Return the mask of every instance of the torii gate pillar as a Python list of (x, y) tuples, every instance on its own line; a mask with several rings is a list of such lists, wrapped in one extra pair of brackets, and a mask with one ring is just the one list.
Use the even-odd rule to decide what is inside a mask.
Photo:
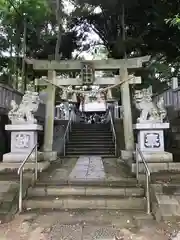
[(121, 158), (125, 160), (132, 159), (132, 156), (134, 148), (134, 136), (133, 132), (132, 115), (131, 103), (129, 86), (129, 82), (127, 81), (128, 77), (128, 71), (126, 66), (120, 68), (120, 78), (123, 83), (122, 83), (120, 88), (121, 90), (121, 98), (123, 110), (123, 120), (124, 134), (125, 150), (121, 151)]
[[(47, 98), (45, 114), (45, 118), (44, 137), (44, 158), (48, 160), (53, 161), (57, 159), (57, 152), (53, 152), (52, 145), (53, 147), (53, 143), (54, 125), (54, 115), (55, 111), (54, 107), (55, 101), (55, 94), (56, 86), (55, 86), (52, 84), (48, 84), (46, 90), (47, 94)], [(56, 78), (56, 71), (52, 70), (49, 70), (48, 73), (48, 81), (53, 82)]]

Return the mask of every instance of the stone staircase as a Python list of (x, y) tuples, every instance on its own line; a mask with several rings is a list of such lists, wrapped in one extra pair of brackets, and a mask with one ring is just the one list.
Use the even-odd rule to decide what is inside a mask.
[(66, 155), (68, 156), (72, 156), (77, 155), (75, 156), (86, 155), (91, 155), (110, 156), (114, 156), (115, 154), (115, 146), (113, 142), (113, 138), (112, 133), (110, 129), (110, 124), (92, 124), (74, 123), (72, 126), (72, 130), (70, 134), (70, 138), (66, 146)]
[(152, 184), (151, 188), (152, 196), (152, 212), (158, 222), (163, 220), (166, 221), (174, 221), (174, 220), (179, 222), (180, 218), (180, 182), (178, 178), (178, 181), (174, 179), (171, 182), (155, 184)]
[(75, 210), (80, 209), (87, 210), (91, 209), (92, 210), (98, 209), (105, 210), (117, 210), (138, 211), (145, 212), (146, 206), (146, 201), (144, 197), (144, 190), (141, 186), (137, 186), (135, 181), (133, 179), (128, 181), (126, 180), (118, 182), (105, 183), (95, 182), (73, 182), (69, 183), (53, 182), (41, 182), (37, 183), (35, 187), (28, 189), (28, 198), (24, 202), (24, 209), (39, 210), (37, 209), (46, 210), (54, 209), (57, 210)]
[[(95, 177), (95, 173), (91, 175), (93, 178), (85, 178), (79, 175), (83, 171), (82, 167), (87, 167), (80, 162), (78, 163), (75, 158), (70, 158), (66, 157), (62, 165), (54, 163), (52, 165), (52, 169), (50, 169), (46, 172), (42, 173), (40, 178), (36, 185), (28, 189), (26, 197), (23, 202), (24, 211), (29, 210), (34, 211), (41, 210), (47, 211), (58, 210), (62, 211), (99, 210), (105, 211), (110, 210), (116, 210), (141, 213), (146, 215), (146, 202), (144, 188), (142, 185), (137, 184), (137, 180), (132, 176), (126, 175), (126, 167), (124, 166), (115, 165), (115, 161), (113, 157), (112, 160), (104, 160), (104, 165), (106, 174), (106, 178), (101, 179)], [(79, 167), (79, 172), (76, 177), (71, 169), (76, 169), (77, 164)]]
[[(15, 215), (18, 211), (18, 207), (19, 187), (19, 177), (17, 174), (17, 170), (15, 171), (8, 169), (3, 170), (5, 171), (0, 171), (0, 224), (11, 221), (14, 217)], [(32, 173), (25, 172), (24, 175), (23, 195), (25, 196), (26, 195), (26, 191), (31, 184), (32, 180), (31, 182)]]

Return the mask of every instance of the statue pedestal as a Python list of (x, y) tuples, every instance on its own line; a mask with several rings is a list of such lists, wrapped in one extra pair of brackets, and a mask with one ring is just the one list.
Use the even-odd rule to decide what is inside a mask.
[[(139, 148), (142, 152), (145, 158), (146, 162), (172, 162), (173, 158), (171, 153), (167, 152), (164, 151), (164, 129), (168, 129), (169, 127), (169, 123), (154, 123), (151, 122), (147, 123), (138, 123), (134, 125), (134, 129), (138, 130), (138, 146)], [(139, 161), (142, 161), (138, 153), (138, 157), (137, 155)]]
[[(28, 155), (34, 146), (37, 142), (37, 137), (38, 131), (42, 131), (43, 129), (44, 128), (40, 125), (36, 124), (30, 124), (26, 123), (28, 124), (6, 125), (4, 129), (11, 132), (11, 152), (3, 155), (3, 162), (22, 162)], [(34, 161), (35, 159), (35, 152), (31, 154), (29, 161)], [(41, 155), (42, 154), (38, 153), (38, 160), (41, 160)]]

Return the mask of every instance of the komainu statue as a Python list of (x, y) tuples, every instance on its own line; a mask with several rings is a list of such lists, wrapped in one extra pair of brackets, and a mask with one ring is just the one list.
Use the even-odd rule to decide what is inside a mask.
[(40, 100), (39, 96), (37, 92), (26, 91), (24, 95), (20, 104), (18, 106), (14, 100), (11, 101), (11, 108), (13, 108), (9, 111), (8, 116), (12, 124), (32, 124), (37, 123), (37, 121), (34, 117), (34, 113), (37, 111), (39, 106)]
[(157, 103), (158, 104), (153, 103), (152, 100), (152, 89), (150, 86), (149, 88), (140, 90), (135, 90), (134, 97), (134, 102), (136, 106), (136, 107), (140, 112), (140, 116), (137, 120), (138, 123), (153, 122), (161, 122), (161, 124), (166, 117), (167, 113), (167, 112), (164, 106), (164, 100), (162, 96)]

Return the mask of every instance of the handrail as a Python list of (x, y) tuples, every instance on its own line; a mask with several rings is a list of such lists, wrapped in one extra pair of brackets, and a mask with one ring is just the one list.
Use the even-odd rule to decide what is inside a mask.
[(65, 154), (66, 150), (66, 137), (69, 141), (69, 134), (71, 130), (72, 126), (72, 112), (71, 110), (69, 120), (65, 131), (63, 139), (64, 149), (64, 157), (66, 153)]
[(38, 175), (38, 170), (37, 157), (38, 159), (37, 152), (37, 148), (38, 144), (36, 143), (32, 149), (22, 163), (21, 163), (20, 167), (19, 167), (17, 172), (20, 177), (19, 192), (19, 210), (20, 214), (22, 211), (22, 207), (23, 193), (23, 170), (24, 170), (23, 168), (25, 164), (26, 164), (30, 157), (33, 152), (35, 152), (35, 165), (34, 169), (35, 171), (35, 175), (34, 177), (36, 182)]
[(112, 118), (112, 114), (110, 110), (109, 109), (109, 114), (111, 126), (113, 135), (113, 138), (115, 146), (115, 157), (117, 154), (117, 140), (116, 133), (113, 120)]
[(136, 177), (138, 181), (139, 179), (139, 164), (138, 155), (139, 155), (141, 159), (143, 164), (144, 164), (146, 176), (146, 193), (147, 209), (147, 214), (150, 214), (151, 213), (150, 198), (150, 181), (151, 173), (147, 164), (144, 156), (141, 150), (139, 148), (137, 143), (136, 145)]

